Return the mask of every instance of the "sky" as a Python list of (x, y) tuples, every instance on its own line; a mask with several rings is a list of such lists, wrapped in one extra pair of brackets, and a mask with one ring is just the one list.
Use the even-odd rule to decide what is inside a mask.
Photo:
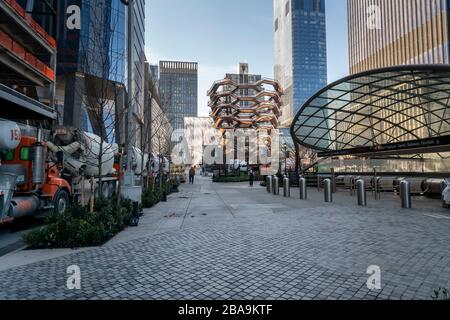
[[(206, 116), (210, 113), (207, 106), (208, 98), (205, 94), (214, 81), (224, 78), (226, 73), (237, 73), (238, 62), (249, 62), (250, 73), (260, 74), (264, 77), (273, 78), (273, 0), (146, 0), (146, 52), (147, 60), (157, 64), (161, 60), (191, 61), (199, 63), (199, 116)], [(330, 83), (348, 75), (348, 41), (346, 0), (326, 0), (327, 28), (328, 78)]]

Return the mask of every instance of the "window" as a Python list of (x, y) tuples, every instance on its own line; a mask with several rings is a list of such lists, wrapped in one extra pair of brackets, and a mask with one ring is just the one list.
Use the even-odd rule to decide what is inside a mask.
[(279, 26), (278, 23), (278, 17), (275, 21), (275, 33), (277, 31)]
[(20, 160), (24, 161), (28, 161), (32, 159), (30, 159), (30, 154), (31, 148), (27, 147), (23, 147), (22, 149), (21, 147), (20, 154)]
[(285, 6), (285, 15), (287, 16), (290, 12), (290, 1), (288, 0)]
[(2, 154), (1, 159), (5, 161), (13, 161), (14, 159), (14, 151), (11, 150), (7, 152), (6, 155)]

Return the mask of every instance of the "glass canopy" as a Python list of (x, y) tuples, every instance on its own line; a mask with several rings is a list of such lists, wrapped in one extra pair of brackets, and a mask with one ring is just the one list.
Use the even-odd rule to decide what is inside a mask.
[(296, 116), (291, 128), (291, 133), (296, 142), (311, 149), (332, 154), (348, 154), (352, 153), (382, 150), (387, 146), (391, 146), (390, 150), (405, 148), (415, 145), (407, 143), (416, 141), (415, 147), (425, 147), (442, 143), (445, 139), (435, 140), (439, 138), (450, 136), (450, 66), (442, 65), (413, 65), (374, 70), (350, 76), (336, 82), (324, 88), (306, 102)]

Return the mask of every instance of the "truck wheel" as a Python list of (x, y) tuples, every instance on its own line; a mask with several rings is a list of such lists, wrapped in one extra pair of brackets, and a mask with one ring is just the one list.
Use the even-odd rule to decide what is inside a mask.
[(68, 192), (64, 190), (60, 190), (55, 197), (54, 204), (54, 213), (60, 215), (58, 214), (62, 214), (65, 212), (69, 205), (69, 196)]

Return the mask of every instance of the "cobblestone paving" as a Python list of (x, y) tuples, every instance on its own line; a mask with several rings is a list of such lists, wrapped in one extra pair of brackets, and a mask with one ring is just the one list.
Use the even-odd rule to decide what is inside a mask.
[[(0, 273), (0, 299), (293, 299), (359, 299), (430, 299), (434, 288), (450, 286), (450, 215), (436, 206), (428, 211), (421, 210), (404, 211), (385, 200), (380, 207), (372, 206), (362, 209), (352, 205), (344, 196), (334, 205), (324, 205), (314, 193), (308, 202), (271, 196), (261, 188), (250, 189), (244, 185), (214, 185), (207, 181), (199, 179), (199, 186), (185, 186), (182, 193), (173, 195), (169, 201), (147, 212), (139, 228), (129, 229), (105, 246), (6, 270)], [(82, 277), (82, 290), (72, 291), (66, 288), (67, 275), (66, 270), (69, 265), (80, 265)], [(382, 271), (382, 289), (374, 291), (367, 290), (366, 282), (369, 276), (366, 272), (369, 265), (379, 265)], [(435, 217), (425, 216), (429, 213)]]

